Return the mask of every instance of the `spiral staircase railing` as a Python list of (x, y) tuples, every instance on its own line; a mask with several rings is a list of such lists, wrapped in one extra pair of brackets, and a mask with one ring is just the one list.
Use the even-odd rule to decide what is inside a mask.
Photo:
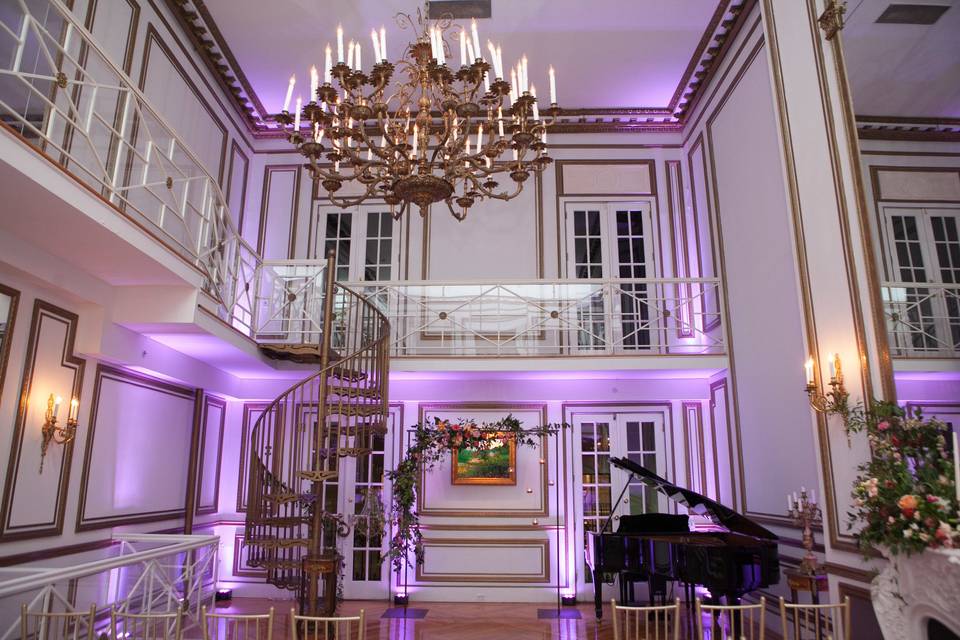
[(249, 478), (245, 533), (249, 565), (265, 568), (269, 584), (296, 591), (304, 614), (330, 614), (335, 604), (335, 579), (339, 568), (338, 539), (347, 534), (348, 524), (337, 512), (335, 493), (325, 485), (336, 482), (341, 458), (369, 456), (374, 437), (386, 433), (390, 329), (386, 317), (361, 295), (335, 282), (335, 270), (331, 258), (324, 269), (323, 322), (319, 347), (320, 370), (288, 389), (265, 408), (253, 427), (250, 439)]

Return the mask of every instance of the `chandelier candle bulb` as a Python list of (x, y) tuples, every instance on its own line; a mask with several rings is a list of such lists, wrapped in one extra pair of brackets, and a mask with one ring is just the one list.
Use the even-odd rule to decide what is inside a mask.
[(497, 58), (497, 71), (498, 77), (502, 78), (504, 77), (503, 64), (502, 49), (499, 44), (497, 47), (496, 60)]
[(461, 29), (459, 36), (460, 44), (460, 62), (462, 67), (467, 65), (467, 56), (466, 35), (465, 31)]
[(361, 46), (358, 41), (355, 48), (355, 67), (354, 67), (356, 71), (362, 71), (361, 54)]
[(332, 80), (332, 52), (330, 44), (328, 43), (325, 48), (324, 80), (324, 84), (331, 84)]
[(531, 84), (530, 87), (530, 93), (534, 100), (532, 104), (532, 108), (533, 116), (534, 121), (539, 121), (539, 111), (538, 104), (536, 101), (536, 90), (535, 86)]
[(315, 65), (310, 66), (310, 89), (309, 102), (315, 102), (317, 95), (317, 91), (319, 84), (319, 76), (318, 71)]
[(521, 59), (522, 73), (522, 84), (524, 93), (529, 90), (528, 62), (527, 56), (524, 54)]
[(499, 137), (504, 138), (503, 117), (502, 106), (498, 108), (498, 114), (497, 118), (498, 122), (498, 133)]
[(298, 132), (300, 128), (301, 116), (302, 104), (302, 100), (301, 96), (298, 96), (296, 101), (295, 108), (294, 133)]
[(295, 75), (291, 75), (289, 79), (288, 85), (283, 105), (283, 111), (288, 113), (296, 80)]
[(419, 131), (418, 126), (415, 122), (413, 129), (412, 158), (416, 159), (418, 152), (418, 145)]
[(496, 49), (491, 40), (487, 40), (487, 49), (491, 57), (491, 61), (492, 71), (496, 78), (501, 78), (502, 76), (498, 63)]
[(483, 145), (483, 128), (482, 123), (478, 123), (477, 132), (477, 138), (476, 149), (478, 153), (482, 151), (481, 150)]
[(350, 40), (348, 47), (347, 60), (346, 65), (351, 69), (353, 69), (353, 62), (354, 50), (355, 44), (353, 40)]
[(550, 99), (551, 105), (557, 104), (556, 83), (556, 79), (554, 67), (551, 65), (548, 72), (549, 76)]
[(475, 18), (471, 18), (471, 33), (473, 42), (475, 45), (475, 59), (483, 59), (478, 32), (477, 23)]
[(431, 55), (434, 60), (438, 59), (437, 48), (436, 29), (431, 26), (429, 31), (431, 50)]
[(372, 28), (371, 32), (371, 36), (373, 47), (374, 55), (374, 59), (375, 63), (379, 62), (382, 58), (380, 50), (379, 42), (379, 38), (376, 30)]
[(338, 63), (344, 63), (344, 39), (342, 25), (338, 25), (337, 30), (338, 61)]
[(379, 34), (380, 44), (380, 50), (382, 58), (381, 58), (383, 62), (388, 60), (386, 45), (386, 34), (385, 27), (381, 26)]

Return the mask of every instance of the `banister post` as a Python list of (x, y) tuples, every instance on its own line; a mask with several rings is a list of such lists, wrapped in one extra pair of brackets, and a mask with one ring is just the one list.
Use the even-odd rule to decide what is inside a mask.
[[(313, 510), (309, 535), (308, 553), (303, 562), (303, 570), (307, 583), (307, 595), (304, 613), (308, 615), (319, 615), (319, 583), (321, 575), (320, 570), (323, 565), (320, 546), (323, 522), (322, 515), (322, 499), (323, 481), (314, 480), (312, 484), (313, 502)], [(334, 300), (336, 281), (335, 251), (331, 250), (327, 255), (325, 279), (322, 333), (321, 338), (321, 371), (325, 372), (330, 364)], [(326, 421), (327, 381), (328, 375), (324, 374), (319, 377), (317, 408), (317, 422), (313, 462), (314, 470), (318, 469), (321, 461), (318, 450), (325, 445)], [(328, 616), (334, 612), (324, 612)]]

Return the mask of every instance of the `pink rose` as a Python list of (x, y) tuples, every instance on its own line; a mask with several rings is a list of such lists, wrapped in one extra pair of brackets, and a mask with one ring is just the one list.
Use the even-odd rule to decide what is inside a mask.
[(884, 431), (888, 430), (890, 426), (889, 422), (885, 421), (881, 421), (877, 426), (878, 431)]

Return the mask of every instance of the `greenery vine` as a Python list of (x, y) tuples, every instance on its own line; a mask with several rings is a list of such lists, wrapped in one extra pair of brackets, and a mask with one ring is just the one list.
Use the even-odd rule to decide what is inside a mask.
[(416, 510), (416, 501), (422, 477), (446, 456), (463, 448), (486, 450), (505, 440), (513, 440), (517, 447), (539, 445), (541, 437), (557, 433), (565, 425), (551, 424), (525, 429), (521, 422), (510, 414), (501, 420), (491, 423), (480, 423), (470, 420), (447, 421), (437, 418), (431, 423), (422, 423), (414, 425), (409, 448), (395, 469), (385, 473), (392, 484), (391, 519), (395, 528), (386, 554), (397, 573), (410, 563), (411, 555), (419, 565), (423, 560), (423, 548), (419, 517)]

